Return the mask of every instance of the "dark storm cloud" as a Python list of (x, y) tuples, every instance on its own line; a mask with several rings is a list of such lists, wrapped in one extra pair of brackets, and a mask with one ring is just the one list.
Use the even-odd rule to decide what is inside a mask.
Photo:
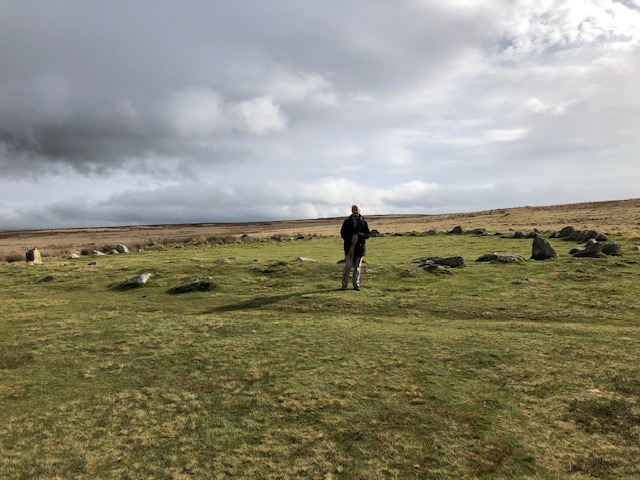
[[(263, 3), (193, 2), (182, 3), (136, 1), (124, 5), (118, 2), (42, 3), (35, 9), (15, 2), (0, 19), (0, 42), (11, 47), (0, 51), (0, 135), (18, 157), (0, 160), (3, 171), (12, 171), (12, 163), (23, 154), (46, 163), (67, 163), (81, 172), (102, 173), (147, 154), (200, 159), (211, 158), (202, 148), (191, 148), (162, 110), (170, 96), (185, 89), (202, 87), (218, 94), (224, 104), (239, 104), (267, 94), (286, 103), (292, 99), (274, 83), (265, 82), (266, 76), (277, 78), (281, 69), (326, 74), (326, 81), (339, 83), (346, 93), (364, 88), (369, 92), (381, 92), (397, 87), (397, 78), (413, 79), (435, 74), (450, 55), (465, 42), (468, 26), (456, 36), (444, 36), (437, 15), (418, 15), (417, 7), (397, 9), (393, 4), (365, 2), (308, 4), (282, 2), (281, 8), (270, 8)], [(288, 104), (294, 119), (315, 118), (313, 101), (306, 105)], [(232, 118), (225, 118), (225, 124), (238, 123)]]
[(640, 19), (637, 0), (518, 1), (431, 0), (302, 2), (295, 0), (224, 2), (144, 0), (104, 2), (91, 0), (79, 2), (4, 2), (0, 17), (0, 222), (0, 227), (116, 224), (326, 216), (343, 213), (343, 204), (358, 201), (380, 214), (535, 204), (536, 193), (566, 202), (583, 197), (629, 196), (639, 179), (635, 164), (640, 146), (634, 127), (639, 119)]

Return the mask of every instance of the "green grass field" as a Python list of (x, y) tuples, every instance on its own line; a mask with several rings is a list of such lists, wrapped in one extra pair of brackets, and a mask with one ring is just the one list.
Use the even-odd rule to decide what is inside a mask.
[[(576, 479), (639, 478), (640, 470), (640, 254), (581, 260), (566, 254), (575, 245), (552, 239), (558, 260), (515, 264), (475, 263), (480, 254), (495, 251), (531, 256), (531, 240), (439, 235), (372, 238), (369, 242), (360, 292), (340, 290), (341, 242), (338, 238), (253, 242), (242, 244), (157, 249), (121, 255), (76, 259), (46, 258), (44, 264), (0, 263), (0, 478), (415, 478), (446, 479), (489, 478)], [(467, 266), (450, 270), (451, 274), (431, 274), (410, 261), (427, 255), (464, 257)], [(213, 290), (175, 295), (168, 292), (188, 277), (211, 275)], [(145, 286), (133, 289), (121, 288), (131, 277), (144, 272), (155, 273)], [(296, 257), (309, 257), (317, 262), (297, 262)], [(618, 238), (627, 252), (631, 244)]]

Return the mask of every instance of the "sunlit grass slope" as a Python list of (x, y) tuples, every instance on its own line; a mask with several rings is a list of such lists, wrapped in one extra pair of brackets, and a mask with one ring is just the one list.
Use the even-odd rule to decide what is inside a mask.
[[(439, 235), (373, 238), (369, 241), (361, 292), (340, 290), (341, 244), (337, 237), (192, 248), (168, 248), (122, 255), (71, 260), (49, 258), (39, 267), (17, 263), (0, 265), (0, 478), (537, 478), (544, 479), (633, 478), (640, 476), (640, 269), (638, 252), (615, 258), (577, 259), (566, 255), (573, 244), (551, 239), (560, 257), (555, 261), (481, 265), (473, 261), (485, 252), (499, 251), (531, 256), (531, 240)], [(410, 260), (430, 256), (463, 256), (467, 266), (431, 275)], [(213, 290), (175, 295), (168, 291), (192, 276), (212, 276)], [(143, 288), (121, 288), (130, 278), (145, 271), (155, 274)]]

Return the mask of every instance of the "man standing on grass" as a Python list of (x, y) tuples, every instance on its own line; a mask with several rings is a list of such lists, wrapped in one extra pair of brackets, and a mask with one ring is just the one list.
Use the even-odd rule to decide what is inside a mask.
[(343, 223), (341, 229), (341, 236), (344, 242), (345, 260), (345, 264), (343, 269), (342, 286), (343, 291), (347, 289), (350, 270), (354, 268), (353, 279), (353, 286), (354, 290), (360, 290), (360, 278), (362, 258), (365, 254), (366, 247), (365, 243), (371, 234), (367, 223), (360, 213), (361, 211), (359, 205), (355, 204), (351, 208), (352, 213)]

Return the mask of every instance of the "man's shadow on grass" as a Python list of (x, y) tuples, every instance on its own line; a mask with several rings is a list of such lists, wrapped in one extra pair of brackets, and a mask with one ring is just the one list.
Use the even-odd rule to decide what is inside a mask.
[(331, 289), (321, 289), (310, 291), (300, 292), (282, 295), (260, 296), (241, 301), (237, 303), (219, 306), (206, 311), (205, 313), (220, 313), (256, 309), (275, 304), (298, 297), (302, 298), (308, 295), (327, 293), (339, 291), (343, 290), (340, 288), (333, 288)]

